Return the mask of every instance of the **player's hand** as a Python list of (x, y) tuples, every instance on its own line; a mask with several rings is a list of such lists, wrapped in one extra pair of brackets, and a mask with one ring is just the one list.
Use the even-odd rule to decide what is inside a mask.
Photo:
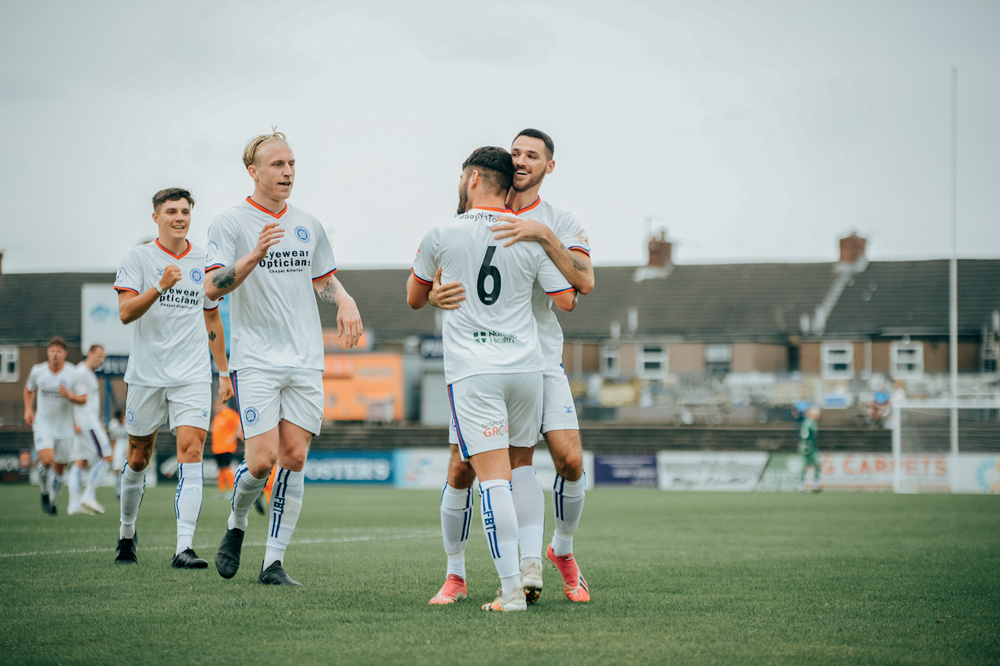
[(341, 290), (337, 300), (338, 313), (337, 318), (338, 337), (342, 337), (345, 348), (351, 349), (358, 343), (363, 333), (363, 327), (359, 311), (353, 298)]
[(532, 219), (504, 215), (495, 218), (504, 223), (493, 226), (491, 231), (500, 232), (493, 237), (497, 240), (509, 239), (503, 246), (508, 247), (519, 241), (528, 241), (541, 242), (545, 240), (548, 227)]
[(77, 434), (81, 434), (82, 430), (75, 422), (74, 424), (74, 432)]
[(66, 385), (67, 384), (60, 384), (59, 392), (60, 396), (65, 398), (69, 398), (71, 394)]
[(33, 426), (34, 418), (34, 414), (33, 410), (29, 408), (25, 410), (24, 415), (24, 419), (25, 423), (29, 426)]
[(465, 300), (465, 290), (460, 282), (452, 282), (441, 285), (442, 268), (439, 267), (433, 280), (431, 290), (428, 294), (428, 301), (430, 305), (446, 310), (454, 310), (460, 308), (460, 302)]
[(267, 255), (270, 248), (279, 243), (284, 234), (284, 229), (276, 222), (270, 222), (264, 226), (259, 235), (258, 240), (253, 252), (258, 261), (263, 260)]
[(182, 276), (181, 269), (176, 265), (169, 265), (164, 268), (163, 274), (159, 282), (159, 287), (165, 291), (171, 288), (180, 281)]
[(223, 403), (233, 398), (234, 392), (231, 380), (228, 374), (220, 374), (219, 398)]

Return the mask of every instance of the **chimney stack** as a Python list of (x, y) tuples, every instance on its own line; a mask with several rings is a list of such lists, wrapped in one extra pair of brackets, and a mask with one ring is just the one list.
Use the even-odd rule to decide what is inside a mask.
[(651, 237), (648, 244), (648, 266), (656, 268), (664, 268), (668, 266), (672, 263), (672, 243), (666, 240), (666, 231), (661, 229), (659, 237)]
[(850, 236), (840, 239), (839, 243), (840, 251), (840, 256), (839, 263), (846, 264), (853, 264), (865, 259), (866, 243), (866, 239), (857, 235), (854, 231)]

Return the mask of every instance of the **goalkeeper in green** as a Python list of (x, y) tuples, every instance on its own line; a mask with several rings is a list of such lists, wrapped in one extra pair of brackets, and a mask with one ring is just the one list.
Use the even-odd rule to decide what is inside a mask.
[(804, 493), (807, 470), (811, 466), (814, 470), (814, 477), (813, 492), (821, 491), (820, 480), (820, 465), (819, 452), (816, 442), (818, 430), (817, 424), (820, 414), (819, 409), (811, 406), (806, 412), (800, 427), (798, 449), (802, 457), (802, 466), (800, 480), (799, 491)]

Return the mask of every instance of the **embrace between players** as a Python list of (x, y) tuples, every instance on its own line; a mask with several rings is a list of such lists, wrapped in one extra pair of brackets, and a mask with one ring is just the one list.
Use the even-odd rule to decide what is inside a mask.
[[(284, 557), (302, 506), (305, 462), (311, 438), (320, 432), (323, 413), (323, 335), (315, 296), (337, 307), (338, 332), (347, 348), (355, 347), (364, 331), (357, 305), (337, 279), (334, 255), (323, 226), (314, 216), (287, 204), (294, 183), (295, 159), (283, 133), (274, 132), (253, 138), (244, 149), (243, 162), (254, 183), (254, 194), (214, 218), (204, 252), (187, 241), (193, 195), (177, 188), (160, 191), (152, 199), (159, 238), (128, 251), (115, 280), (122, 322), (137, 322), (126, 375), (128, 452), (121, 478), (121, 524), (115, 563), (137, 564), (136, 520), (158, 427), (167, 420), (177, 436), (178, 486), (176, 495), (177, 545), (172, 565), (178, 568), (208, 568), (191, 547), (202, 498), (202, 454), (212, 405), (210, 351), (220, 372), (219, 400), (236, 398), (247, 452), (235, 475), (232, 510), (214, 560), (221, 577), (237, 574), (249, 513), (275, 468), (265, 556), (257, 579), (263, 584), (300, 585), (283, 568)], [(477, 148), (461, 167), (458, 217), (424, 236), (407, 283), (407, 302), (416, 310), (429, 303), (443, 310), (445, 374), (452, 409), (451, 458), (441, 504), (442, 533), (448, 562), (446, 582), (430, 604), (447, 604), (466, 598), (464, 555), (472, 512), (472, 483), (478, 476), (483, 524), (502, 586), (497, 599), (482, 608), (503, 611), (523, 610), (541, 594), (544, 493), (532, 467), (533, 447), (543, 432), (557, 470), (553, 493), (556, 529), (546, 555), (562, 574), (565, 595), (573, 601), (589, 602), (589, 591), (572, 555), (572, 540), (582, 512), (585, 482), (579, 431), (568, 382), (561, 367), (562, 333), (551, 307), (572, 311), (578, 294), (591, 292), (594, 282), (586, 235), (571, 214), (553, 208), (537, 196), (543, 179), (554, 167), (552, 139), (538, 130), (525, 130), (516, 137), (510, 153), (501, 148)], [(230, 359), (226, 360), (218, 300), (231, 293)]]

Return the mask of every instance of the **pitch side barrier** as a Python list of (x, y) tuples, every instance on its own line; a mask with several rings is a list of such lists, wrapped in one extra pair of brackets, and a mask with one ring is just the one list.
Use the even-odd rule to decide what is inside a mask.
[[(618, 486), (676, 491), (793, 492), (799, 488), (803, 459), (797, 454), (757, 452), (699, 452), (663, 451), (647, 454), (595, 454), (585, 450), (584, 461), (588, 488)], [(961, 493), (1000, 494), (1000, 455), (906, 455), (895, 461), (891, 453), (832, 453), (821, 454), (821, 483), (825, 490), (860, 491), (892, 491), (894, 482), (902, 478), (929, 491)], [(446, 476), (449, 453), (445, 448), (411, 448), (382, 451), (311, 450), (306, 461), (305, 482), (312, 484), (343, 484), (389, 486), (399, 488), (440, 490)], [(5, 482), (35, 482), (28, 450), (0, 455), (0, 478)], [(149, 482), (171, 482), (176, 480), (177, 459), (164, 453), (157, 461), (155, 476), (150, 469)], [(556, 471), (547, 451), (537, 450), (535, 456), (535, 470), (544, 488), (552, 485)], [(204, 461), (205, 481), (216, 479), (218, 470), (210, 455)], [(108, 473), (104, 485), (113, 485), (113, 474)]]

